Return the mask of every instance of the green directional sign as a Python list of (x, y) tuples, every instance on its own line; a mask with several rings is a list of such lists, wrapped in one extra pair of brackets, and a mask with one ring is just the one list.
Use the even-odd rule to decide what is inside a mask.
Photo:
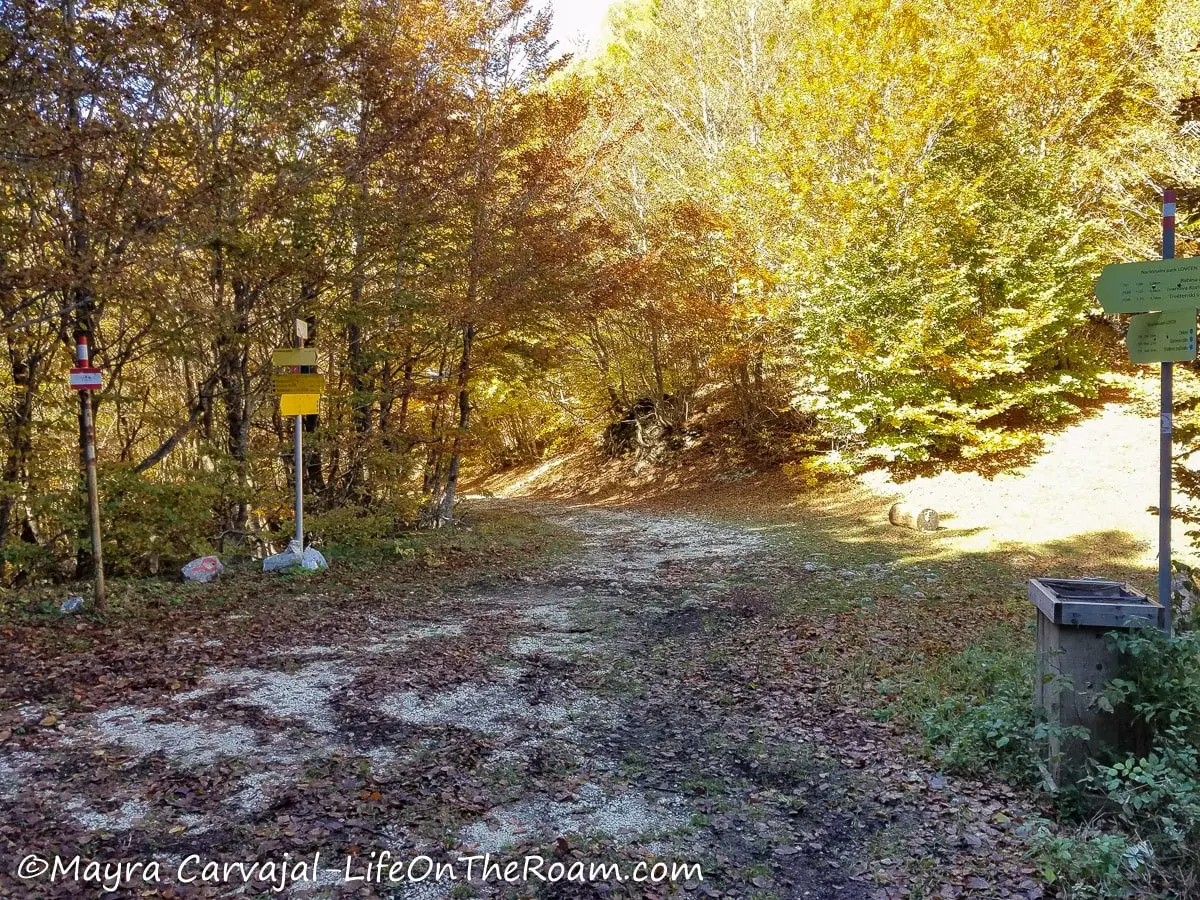
[(1127, 337), (1127, 345), (1130, 358), (1133, 363), (1176, 362), (1190, 361), (1196, 358), (1196, 343), (1197, 309), (1188, 309), (1138, 315), (1130, 319)]
[(1117, 264), (1106, 266), (1094, 289), (1105, 313), (1132, 313), (1194, 309), (1200, 308), (1200, 257), (1191, 258)]

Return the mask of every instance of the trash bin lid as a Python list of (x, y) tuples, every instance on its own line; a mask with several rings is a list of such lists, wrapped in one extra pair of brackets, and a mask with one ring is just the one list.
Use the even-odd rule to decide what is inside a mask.
[(1163, 609), (1158, 603), (1126, 583), (1100, 579), (1078, 579), (1034, 578), (1028, 582), (1028, 598), (1048, 619), (1056, 624), (1110, 628), (1143, 627), (1147, 625), (1162, 627)]

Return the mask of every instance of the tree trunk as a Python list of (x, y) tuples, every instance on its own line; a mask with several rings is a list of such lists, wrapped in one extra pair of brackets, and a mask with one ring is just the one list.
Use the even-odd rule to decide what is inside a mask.
[[(34, 407), (39, 375), (40, 353), (23, 353), (24, 348), (17, 348), (18, 341), (10, 333), (8, 340), (10, 351), (10, 368), (13, 385), (17, 393), (11, 414), (4, 423), (8, 447), (3, 470), (4, 493), (0, 498), (0, 550), (4, 549), (18, 530), (14, 525), (14, 514), (19, 504), (24, 505), (29, 493), (28, 464), (33, 452), (32, 428)], [(19, 529), (23, 536), (32, 531), (27, 514)], [(22, 574), (3, 571), (5, 577)]]
[(665, 381), (661, 357), (660, 338), (660, 328), (656, 317), (652, 315), (649, 322), (650, 326), (651, 350), (653, 369), (655, 380), (655, 402), (661, 401), (665, 395)]
[(406, 358), (403, 372), (404, 378), (401, 388), (401, 404), (395, 430), (403, 437), (407, 425), (410, 399), (413, 389), (413, 370), (412, 347), (411, 341), (406, 348)]
[(445, 402), (445, 391), (443, 384), (445, 377), (449, 343), (449, 338), (443, 343), (438, 365), (436, 393), (430, 416), (430, 442), (426, 457), (426, 464), (423, 482), (423, 492), (426, 497), (435, 498), (441, 493), (442, 461), (444, 457), (441, 431)]
[(249, 285), (238, 277), (232, 281), (233, 299), (233, 326), (221, 339), (218, 346), (218, 372), (224, 394), (226, 434), (226, 450), (235, 463), (236, 475), (236, 495), (228, 513), (228, 526), (231, 531), (244, 533), (249, 511), (249, 430), (252, 408), (249, 372), (249, 347), (250, 313), (253, 302), (253, 292)]
[(472, 347), (475, 334), (474, 323), (464, 323), (462, 333), (462, 351), (458, 373), (458, 424), (454, 439), (444, 491), (439, 505), (437, 525), (442, 525), (452, 521), (455, 498), (460, 467), (462, 442), (468, 432), (470, 421), (470, 396), (469, 377)]
[(369, 104), (363, 96), (365, 89), (360, 81), (360, 98), (358, 102), (358, 119), (353, 158), (353, 195), (351, 201), (353, 244), (350, 279), (349, 320), (346, 325), (347, 369), (351, 398), (352, 425), (355, 435), (341, 489), (346, 499), (359, 503), (369, 502), (365, 485), (365, 455), (367, 440), (373, 424), (373, 403), (367, 392), (367, 364), (364, 357), (362, 327), (358, 317), (363, 315), (363, 303), (366, 256), (365, 202), (367, 191), (366, 169), (367, 161), (367, 132), (370, 121)]

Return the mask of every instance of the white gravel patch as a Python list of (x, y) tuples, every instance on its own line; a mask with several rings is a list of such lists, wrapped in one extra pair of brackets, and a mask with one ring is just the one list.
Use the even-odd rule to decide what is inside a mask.
[(383, 746), (379, 746), (366, 751), (361, 755), (370, 761), (374, 770), (378, 770), (386, 767), (397, 760), (399, 756), (391, 747)]
[(525, 670), (521, 665), (515, 664), (497, 666), (491, 670), (491, 674), (494, 680), (504, 685), (515, 686), (520, 683), (521, 678)]
[(429, 880), (413, 883), (404, 883), (397, 891), (394, 896), (398, 900), (443, 900), (452, 896), (453, 892), (453, 883), (441, 882)]
[(281, 773), (255, 773), (245, 777), (241, 782), (243, 786), (241, 790), (227, 798), (225, 802), (231, 804), (246, 814), (258, 812), (266, 808), (270, 801), (268, 790), (281, 784), (284, 780)]
[(532, 704), (505, 685), (489, 684), (461, 685), (450, 691), (424, 696), (414, 692), (403, 692), (388, 699), (380, 706), (384, 712), (410, 724), (427, 725), (441, 724), (454, 725), (487, 734), (502, 735), (516, 734), (520, 725), (532, 725), (567, 735), (571, 734), (573, 723), (589, 720), (611, 721), (612, 711), (608, 704), (591, 697)]
[(536, 798), (492, 810), (481, 820), (464, 827), (458, 834), (460, 844), (479, 853), (497, 853), (527, 841), (545, 843), (565, 834), (604, 835), (615, 838), (627, 837), (631, 843), (645, 836), (648, 840), (659, 833), (687, 825), (689, 818), (684, 804), (675, 800), (652, 802), (639, 794), (630, 792), (612, 796), (598, 786), (589, 784), (580, 789), (578, 800), (561, 804), (548, 798)]
[(36, 757), (33, 753), (21, 752), (7, 754), (7, 758), (0, 758), (0, 798), (8, 799), (16, 796), (26, 787), (26, 776), (22, 773), (36, 762)]
[(344, 652), (343, 648), (327, 645), (310, 645), (312, 646), (297, 647), (273, 651), (267, 655), (274, 657), (287, 656), (307, 656), (330, 655), (338, 655)]
[(344, 884), (345, 869), (323, 869), (313, 873), (309, 872), (309, 879), (301, 882), (294, 882), (289, 885), (289, 896), (310, 896), (319, 893), (323, 896), (335, 896), (338, 887)]
[(256, 706), (275, 716), (300, 721), (310, 730), (322, 733), (331, 733), (336, 730), (330, 704), (331, 695), (339, 688), (352, 680), (356, 668), (343, 661), (323, 661), (309, 664), (293, 673), (258, 669), (237, 669), (218, 671), (206, 676), (203, 683), (210, 690), (230, 686), (238, 688), (238, 702)]
[(573, 560), (569, 568), (560, 569), (560, 575), (574, 579), (615, 580), (624, 585), (650, 583), (661, 578), (660, 568), (669, 563), (691, 562), (697, 569), (702, 569), (705, 563), (742, 562), (746, 556), (765, 550), (768, 543), (759, 535), (737, 527), (720, 525), (690, 516), (661, 517), (626, 511), (581, 511), (554, 517), (565, 526), (575, 528), (585, 536), (584, 546), (586, 553), (582, 560)]
[(256, 732), (242, 725), (215, 725), (211, 722), (200, 724), (189, 722), (150, 722), (152, 718), (166, 714), (161, 708), (142, 708), (127, 706), (115, 708), (96, 714), (94, 721), (100, 736), (109, 742), (123, 745), (145, 756), (162, 750), (168, 757), (180, 759), (191, 764), (209, 764), (223, 757), (233, 757), (252, 752), (261, 756), (265, 748), (260, 745)]
[(34, 703), (28, 703), (20, 705), (16, 709), (16, 713), (24, 720), (39, 720), (43, 718), (46, 712), (45, 708), (42, 704)]
[(566, 634), (553, 632), (539, 635), (524, 635), (511, 640), (508, 650), (515, 655), (526, 656), (540, 653), (558, 657), (568, 657), (577, 653), (585, 653), (590, 650), (600, 650), (586, 634)]
[(520, 613), (520, 618), (526, 622), (547, 630), (576, 628), (579, 623), (569, 606), (554, 604), (540, 604), (523, 609)]
[(146, 818), (150, 810), (150, 804), (139, 800), (129, 800), (123, 803), (120, 809), (111, 813), (104, 813), (94, 810), (83, 799), (75, 798), (67, 803), (64, 807), (80, 825), (91, 831), (112, 832), (128, 831)]
[(179, 823), (186, 827), (188, 834), (200, 834), (211, 830), (217, 823), (209, 817), (195, 814), (184, 814), (179, 817)]

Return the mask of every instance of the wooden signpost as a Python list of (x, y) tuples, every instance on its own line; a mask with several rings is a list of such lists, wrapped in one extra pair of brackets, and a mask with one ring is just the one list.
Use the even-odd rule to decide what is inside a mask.
[(303, 505), (303, 468), (302, 427), (303, 415), (318, 415), (320, 397), (323, 392), (324, 379), (322, 375), (309, 371), (317, 365), (316, 349), (302, 346), (309, 335), (307, 321), (296, 318), (295, 325), (297, 347), (274, 350), (271, 365), (291, 370), (286, 374), (274, 374), (273, 379), (274, 392), (279, 396), (281, 416), (294, 416), (295, 540), (300, 553), (304, 546)]
[(1164, 189), (1162, 205), (1162, 260), (1109, 265), (1103, 271), (1094, 289), (1103, 309), (1109, 313), (1149, 313), (1130, 319), (1127, 342), (1131, 360), (1136, 363), (1157, 362), (1161, 364), (1160, 417), (1160, 466), (1158, 600), (1164, 611), (1164, 629), (1169, 635), (1172, 627), (1171, 512), (1173, 423), (1173, 362), (1195, 360), (1197, 311), (1200, 307), (1200, 258), (1175, 260), (1176, 191)]
[(69, 370), (69, 387), (79, 392), (81, 408), (82, 438), (82, 454), (86, 477), (89, 513), (89, 527), (94, 568), (95, 588), (95, 605), (102, 614), (107, 608), (103, 561), (97, 476), (94, 421), (91, 392), (102, 389), (103, 383), (101, 370), (90, 365), (88, 339), (86, 335), (79, 335), (77, 339), (76, 366)]

